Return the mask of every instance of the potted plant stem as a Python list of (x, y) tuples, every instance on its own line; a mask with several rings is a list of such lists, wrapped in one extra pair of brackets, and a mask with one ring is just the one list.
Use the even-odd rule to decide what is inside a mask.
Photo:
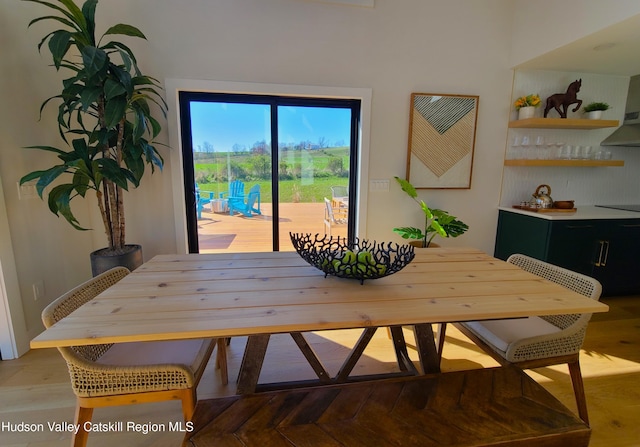
[(91, 254), (93, 275), (117, 265), (124, 265), (133, 269), (143, 261), (140, 246), (125, 244), (124, 190), (138, 187), (147, 165), (154, 171), (155, 167), (162, 169), (164, 161), (152, 142), (163, 129), (151, 110), (158, 110), (166, 117), (166, 104), (160, 93), (162, 89), (156, 79), (142, 74), (132, 51), (128, 46), (112, 37), (116, 35), (147, 39), (140, 30), (130, 25), (118, 24), (110, 27), (100, 38), (96, 39), (95, 12), (98, 0), (87, 0), (80, 9), (72, 0), (43, 1), (39, 0), (25, 0), (45, 6), (53, 11), (55, 15), (46, 15), (31, 20), (29, 27), (42, 21), (52, 21), (64, 27), (47, 33), (38, 46), (39, 52), (46, 43), (57, 71), (65, 69), (71, 76), (63, 81), (60, 93), (45, 100), (40, 110), (52, 101), (58, 104), (57, 124), (61, 137), (68, 147), (64, 149), (48, 146), (29, 146), (58, 155), (57, 164), (47, 169), (32, 172), (22, 177), (21, 183), (37, 180), (36, 187), (41, 199), (47, 188), (49, 210), (58, 216), (62, 215), (75, 229), (84, 230), (72, 212), (70, 202), (77, 197), (85, 197), (89, 191), (95, 192), (109, 246)]
[(411, 227), (402, 227), (394, 228), (393, 231), (401, 236), (405, 239), (412, 239), (416, 241), (416, 246), (421, 247), (428, 247), (432, 244), (432, 240), (438, 235), (445, 238), (450, 237), (458, 237), (468, 230), (468, 226), (446, 211), (439, 209), (432, 209), (428, 207), (424, 201), (418, 199), (415, 187), (408, 181), (400, 178), (396, 176), (395, 179), (400, 185), (403, 191), (419, 204), (424, 216), (424, 224), (423, 228)]

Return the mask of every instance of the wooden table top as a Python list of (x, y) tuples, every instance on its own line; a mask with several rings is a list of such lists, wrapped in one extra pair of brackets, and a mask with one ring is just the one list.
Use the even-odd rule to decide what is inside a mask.
[(213, 337), (226, 337), (306, 331), (521, 317), (536, 315), (605, 312), (608, 306), (580, 295), (472, 248), (432, 248), (416, 251), (416, 258), (401, 271), (388, 277), (363, 282), (329, 276), (309, 265), (294, 252), (158, 255), (94, 299), (32, 340), (31, 348), (39, 348), (108, 343)]

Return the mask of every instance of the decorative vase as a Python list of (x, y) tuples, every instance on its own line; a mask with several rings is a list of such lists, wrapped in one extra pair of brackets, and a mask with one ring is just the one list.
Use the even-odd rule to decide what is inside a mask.
[(536, 107), (532, 106), (529, 106), (525, 107), (521, 107), (518, 111), (518, 119), (520, 120), (524, 119), (533, 118), (534, 116)]
[(596, 110), (594, 111), (586, 112), (585, 114), (587, 119), (597, 120), (602, 118), (602, 115), (603, 111), (601, 110)]

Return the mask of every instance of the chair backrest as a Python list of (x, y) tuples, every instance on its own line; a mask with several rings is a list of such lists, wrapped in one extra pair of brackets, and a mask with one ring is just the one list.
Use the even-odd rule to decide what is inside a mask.
[(331, 223), (335, 223), (335, 219), (331, 202), (328, 198), (324, 197), (326, 209), (325, 210), (325, 220), (327, 220), (331, 222)]
[(332, 198), (341, 198), (348, 197), (348, 188), (344, 186), (333, 186), (331, 187), (332, 193)]
[[(602, 290), (601, 284), (595, 279), (585, 275), (521, 254), (512, 254), (506, 262), (516, 265), (524, 270), (558, 284), (573, 291), (595, 300), (599, 300)], [(582, 324), (586, 324), (590, 318), (591, 314), (571, 314), (569, 315), (561, 315), (545, 316), (541, 317), (558, 327), (564, 329), (576, 323)]]
[[(94, 298), (105, 290), (119, 281), (131, 272), (125, 267), (115, 267), (92, 278), (69, 291), (58, 298), (50, 304), (43, 310), (41, 315), (45, 328), (49, 328), (54, 324), (69, 315), (74, 311)], [(84, 359), (90, 361), (95, 361), (107, 350), (111, 347), (111, 343), (106, 345), (93, 345), (72, 347), (71, 350)], [(67, 356), (68, 350), (64, 348), (59, 349), (67, 361)]]
[(256, 201), (260, 195), (260, 186), (261, 185), (257, 184), (250, 188), (249, 193), (247, 197), (247, 209), (251, 209)]
[(244, 195), (244, 184), (242, 181), (238, 180), (233, 180), (229, 185), (229, 197), (243, 197)]

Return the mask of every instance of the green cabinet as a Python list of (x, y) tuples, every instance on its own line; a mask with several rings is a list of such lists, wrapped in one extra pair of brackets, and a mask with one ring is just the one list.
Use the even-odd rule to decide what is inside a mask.
[(521, 253), (594, 277), (602, 283), (604, 295), (620, 295), (640, 293), (640, 219), (598, 219), (552, 220), (500, 210), (494, 256), (506, 260), (512, 253)]

